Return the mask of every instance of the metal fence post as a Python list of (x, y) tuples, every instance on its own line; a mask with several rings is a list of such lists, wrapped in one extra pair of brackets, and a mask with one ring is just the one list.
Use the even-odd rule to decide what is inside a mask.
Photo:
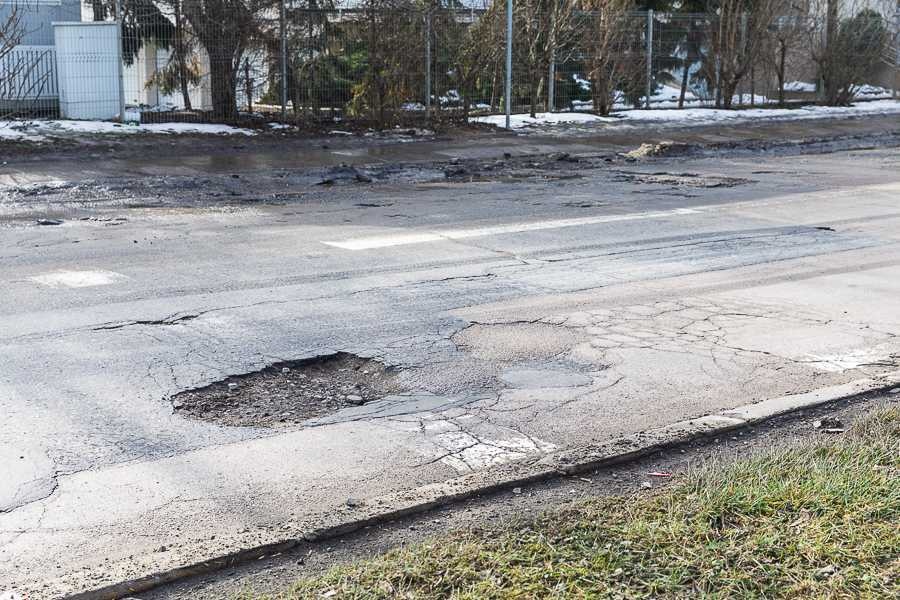
[(900, 7), (895, 14), (893, 31), (894, 45), (894, 66), (893, 89), (893, 93), (892, 94), (894, 98), (900, 98)]
[(124, 21), (122, 13), (123, 9), (122, 0), (117, 0), (115, 5), (117, 28), (117, 47), (118, 69), (119, 101), (119, 122), (124, 123), (126, 119), (125, 112), (124, 72), (123, 39), (123, 27)]
[(282, 121), (286, 120), (287, 92), (287, 56), (286, 33), (286, 0), (280, 0), (280, 46), (281, 78), (281, 117)]
[(645, 108), (650, 109), (651, 98), (653, 91), (653, 71), (652, 67), (653, 53), (653, 24), (654, 20), (653, 15), (653, 10), (648, 10), (647, 15), (646, 55), (646, 61), (647, 65), (646, 72), (646, 89)]
[(513, 33), (513, 0), (507, 0), (507, 21), (506, 68), (505, 91), (505, 124), (507, 129), (511, 129), (511, 107), (512, 85), (512, 55)]
[(425, 97), (426, 117), (429, 122), (431, 118), (432, 77), (431, 69), (432, 65), (431, 47), (432, 27), (431, 12), (429, 8), (425, 15), (425, 37), (426, 35), (425, 54), (426, 65), (425, 74)]

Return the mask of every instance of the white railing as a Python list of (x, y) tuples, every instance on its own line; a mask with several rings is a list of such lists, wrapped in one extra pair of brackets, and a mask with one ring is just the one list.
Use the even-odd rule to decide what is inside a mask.
[(13, 48), (0, 57), (0, 100), (11, 101), (50, 100), (58, 98), (55, 52), (54, 46), (22, 45)]

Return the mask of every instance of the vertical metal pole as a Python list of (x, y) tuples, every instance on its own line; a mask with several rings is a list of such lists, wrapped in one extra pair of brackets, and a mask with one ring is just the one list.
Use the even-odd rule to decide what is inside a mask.
[(895, 47), (893, 89), (893, 98), (900, 98), (900, 7), (898, 7), (894, 21), (894, 43)]
[(511, 129), (511, 108), (512, 86), (512, 55), (513, 33), (513, 0), (507, 0), (507, 23), (506, 58), (505, 100), (504, 102), (505, 108), (505, 124), (507, 129)]
[(282, 121), (286, 120), (287, 90), (287, 56), (286, 33), (286, 9), (285, 4), (286, 0), (281, 0), (280, 5), (280, 32), (281, 84), (281, 117)]
[(118, 74), (119, 96), (119, 122), (125, 123), (125, 103), (124, 80), (123, 31), (123, 17), (122, 13), (123, 9), (121, 0), (116, 0), (115, 11), (116, 11), (117, 35)]
[(648, 10), (647, 17), (646, 53), (646, 87), (645, 108), (650, 110), (651, 102), (651, 98), (653, 91), (653, 72), (652, 68), (653, 52), (653, 25), (654, 21), (653, 14), (653, 10)]
[(425, 97), (426, 117), (430, 122), (431, 116), (432, 79), (431, 67), (432, 69), (431, 44), (431, 29), (432, 23), (430, 9), (425, 14), (426, 36), (426, 63), (425, 76), (426, 80), (425, 91)]
[[(748, 14), (747, 12), (743, 12), (741, 16), (740, 47), (741, 57), (747, 52), (747, 36)], [(745, 83), (742, 79), (736, 91), (738, 92), (738, 104), (740, 105), (744, 103), (744, 97)], [(753, 67), (751, 65), (751, 78), (752, 76), (752, 71)]]

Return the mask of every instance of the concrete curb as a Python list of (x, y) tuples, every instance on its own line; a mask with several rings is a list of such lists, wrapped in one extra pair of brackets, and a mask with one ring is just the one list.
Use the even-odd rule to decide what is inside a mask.
[(352, 518), (345, 514), (322, 516), (323, 526), (287, 538), (236, 551), (213, 559), (179, 567), (68, 596), (71, 600), (115, 600), (193, 576), (210, 573), (268, 555), (287, 551), (303, 543), (323, 541), (373, 525), (387, 522), (470, 498), (561, 476), (580, 473), (627, 462), (698, 439), (710, 437), (768, 420), (778, 416), (839, 401), (852, 400), (897, 388), (900, 384), (900, 370), (875, 378), (868, 378), (804, 393), (780, 397), (626, 436), (602, 443), (570, 448), (530, 460), (519, 461), (402, 492), (366, 499), (353, 509)]

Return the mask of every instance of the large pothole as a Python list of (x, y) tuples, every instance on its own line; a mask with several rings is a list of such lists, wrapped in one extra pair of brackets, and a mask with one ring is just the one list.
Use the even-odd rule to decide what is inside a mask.
[(193, 418), (230, 426), (286, 427), (314, 418), (330, 414), (348, 406), (357, 406), (404, 390), (398, 379), (399, 371), (374, 360), (340, 352), (309, 359), (275, 364), (258, 371), (230, 377), (203, 387), (181, 392), (171, 398), (176, 413)]

